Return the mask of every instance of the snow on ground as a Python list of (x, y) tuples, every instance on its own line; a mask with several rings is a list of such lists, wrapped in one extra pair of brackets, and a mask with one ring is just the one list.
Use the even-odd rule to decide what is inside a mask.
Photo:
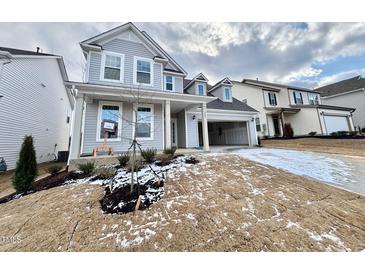
[[(238, 150), (233, 153), (245, 158), (255, 161), (259, 163), (268, 165), (288, 171), (297, 175), (307, 176), (350, 191), (365, 194), (365, 184), (362, 183), (365, 179), (363, 172), (353, 160), (336, 156), (319, 153), (290, 150), (265, 148), (257, 148), (253, 149), (244, 149)], [(357, 172), (362, 172), (359, 176)]]

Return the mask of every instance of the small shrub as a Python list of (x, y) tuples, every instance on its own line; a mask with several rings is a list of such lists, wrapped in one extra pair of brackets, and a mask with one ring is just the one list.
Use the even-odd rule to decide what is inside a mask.
[(177, 149), (177, 147), (173, 146), (175, 147), (171, 147), (170, 149), (165, 149), (163, 153), (166, 155), (169, 155), (174, 156)]
[(257, 146), (260, 147), (261, 147), (261, 139), (258, 135), (257, 140)]
[(25, 136), (24, 141), (23, 141), (19, 155), (19, 158), (16, 165), (15, 174), (13, 180), (13, 185), (17, 193), (21, 193), (30, 190), (31, 186), (35, 179), (37, 175), (37, 168), (36, 155), (33, 143), (33, 139), (32, 136)]
[(125, 167), (128, 163), (130, 159), (130, 157), (128, 153), (123, 153), (122, 155), (118, 157), (118, 159), (120, 167)]
[(361, 133), (365, 133), (365, 127), (361, 129)]
[(349, 135), (349, 132), (347, 131), (339, 131), (337, 132), (338, 136), (345, 136)]
[(358, 135), (358, 131), (350, 131), (349, 133), (351, 136), (356, 137)]
[(161, 166), (165, 166), (169, 164), (170, 164), (170, 163), (173, 158), (171, 154), (162, 154), (157, 157), (157, 160), (156, 165)]
[(318, 133), (314, 131), (310, 131), (312, 132), (309, 132), (310, 137), (311, 136), (314, 136)]
[(294, 134), (293, 128), (292, 127), (290, 123), (285, 123), (284, 125), (284, 129), (283, 136), (286, 138), (293, 138)]
[(50, 166), (47, 169), (48, 173), (52, 174), (50, 175), (55, 175), (62, 169), (62, 165), (58, 164), (54, 164)]
[(141, 150), (141, 155), (147, 163), (152, 163), (154, 160), (157, 153), (157, 151), (158, 150), (150, 148), (152, 149)]
[(84, 163), (78, 164), (79, 171), (80, 170), (86, 175), (90, 175), (94, 172), (95, 168), (95, 162), (93, 161), (88, 162)]
[(330, 133), (330, 136), (339, 136), (338, 133), (339, 132), (334, 132)]
[(98, 179), (108, 179), (112, 178), (116, 174), (116, 170), (114, 168), (106, 167), (101, 167), (103, 168), (98, 168), (95, 173), (97, 174)]

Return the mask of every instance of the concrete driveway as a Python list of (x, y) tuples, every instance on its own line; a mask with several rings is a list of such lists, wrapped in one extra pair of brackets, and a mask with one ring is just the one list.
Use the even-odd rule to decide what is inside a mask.
[(310, 177), (325, 183), (344, 189), (364, 195), (365, 195), (365, 159), (360, 157), (349, 157), (323, 153), (309, 152), (282, 149), (260, 148), (255, 148), (253, 149), (243, 149), (237, 150), (231, 153), (237, 154), (242, 157), (264, 164), (288, 171), (295, 174)]

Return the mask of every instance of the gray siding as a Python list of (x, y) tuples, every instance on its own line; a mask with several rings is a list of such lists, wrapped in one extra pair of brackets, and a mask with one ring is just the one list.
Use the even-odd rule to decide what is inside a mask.
[(198, 84), (203, 84), (204, 86), (205, 95), (207, 92), (207, 86), (205, 82), (203, 82), (195, 81), (187, 90), (188, 93), (190, 94), (197, 95), (197, 88)]
[[(70, 124), (67, 123), (67, 116), (71, 116), (71, 108), (63, 81), (56, 58), (14, 58), (11, 63), (4, 65), (0, 80), (0, 93), (3, 97), (0, 100), (0, 157), (4, 157), (8, 165), (8, 169), (14, 169), (23, 139), (25, 135), (32, 135), (34, 139), (34, 144), (38, 163), (52, 160), (52, 153), (61, 150), (68, 150), (68, 145)], [(56, 151), (54, 145), (57, 144)]]
[[(86, 105), (85, 118), (83, 142), (82, 154), (91, 154), (94, 148), (101, 145), (103, 142), (96, 142), (97, 133), (98, 101), (94, 99), (93, 103)], [(118, 152), (127, 151), (131, 144), (132, 134), (132, 118), (133, 112), (132, 103), (128, 102), (122, 102), (123, 121), (122, 122), (122, 141), (108, 141), (108, 145), (112, 147), (114, 152)], [(140, 145), (141, 143), (143, 149), (150, 148), (155, 148), (159, 150), (163, 150), (163, 135), (162, 104), (154, 104), (154, 136), (153, 140), (140, 140)]]
[[(152, 59), (154, 56), (143, 44), (125, 40), (119, 39), (115, 39), (110, 41), (103, 45), (103, 49), (107, 51), (124, 54), (124, 83), (113, 82), (103, 81), (100, 80), (101, 62), (101, 53), (91, 52), (90, 57), (89, 73), (89, 77), (88, 82), (91, 83), (109, 85), (130, 87), (134, 86), (133, 82), (134, 66), (134, 56)], [(162, 90), (162, 84), (161, 63), (154, 63), (153, 74), (153, 86), (143, 86), (143, 88), (149, 89)]]
[(192, 120), (193, 114), (186, 113), (187, 133), (187, 147), (195, 147), (199, 146), (198, 129), (198, 120), (197, 118), (193, 120), (193, 118)]

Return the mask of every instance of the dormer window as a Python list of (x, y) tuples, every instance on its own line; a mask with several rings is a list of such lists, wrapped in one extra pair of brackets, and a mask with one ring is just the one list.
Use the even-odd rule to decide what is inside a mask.
[(139, 85), (137, 84), (148, 85), (152, 85), (153, 64), (152, 60), (144, 58), (139, 57), (135, 57), (134, 64), (135, 69), (134, 80), (134, 84)]
[(295, 91), (293, 92), (294, 100), (295, 104), (303, 104), (303, 102), (302, 93), (297, 91)]
[(165, 91), (174, 91), (174, 85), (173, 80), (174, 80), (173, 76), (167, 75), (165, 77)]
[(231, 101), (232, 97), (231, 99), (231, 93), (230, 88), (226, 87), (224, 89), (224, 100), (227, 101)]
[(204, 96), (205, 94), (204, 89), (204, 85), (202, 84), (198, 84), (197, 87), (198, 95)]
[(123, 54), (105, 53), (104, 53), (102, 57), (102, 65), (103, 63), (101, 74), (101, 80), (110, 81), (123, 82), (123, 70), (124, 56)]

